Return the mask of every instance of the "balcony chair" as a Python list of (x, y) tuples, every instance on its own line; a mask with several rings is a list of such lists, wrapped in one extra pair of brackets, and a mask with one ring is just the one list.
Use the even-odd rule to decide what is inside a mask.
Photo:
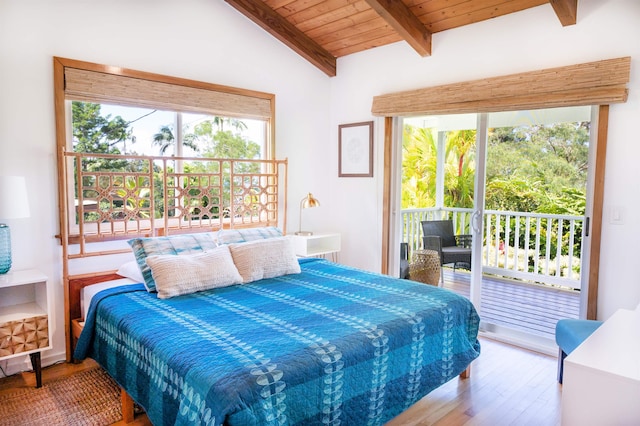
[[(449, 264), (453, 264), (454, 270), (457, 268), (471, 269), (471, 235), (454, 235), (452, 220), (434, 220), (430, 221), (421, 221), (423, 232), (423, 248), (437, 251), (439, 255), (441, 265)], [(443, 280), (443, 276), (441, 272), (441, 280)]]
[(400, 244), (400, 262), (399, 279), (409, 279), (409, 270), (410, 268), (408, 258), (408, 243), (404, 242)]
[(563, 377), (563, 367), (564, 359), (596, 330), (604, 322), (596, 320), (570, 319), (562, 319), (557, 322), (555, 332), (555, 338), (556, 342), (559, 347), (558, 361), (557, 378), (558, 382), (562, 385)]

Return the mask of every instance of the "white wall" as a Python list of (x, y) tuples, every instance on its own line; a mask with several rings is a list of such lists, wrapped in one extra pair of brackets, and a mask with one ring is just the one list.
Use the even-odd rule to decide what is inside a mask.
[[(14, 270), (37, 267), (50, 277), (55, 307), (50, 323), (54, 334), (54, 349), (43, 354), (43, 365), (64, 358), (64, 305), (60, 247), (55, 237), (58, 232), (52, 57), (56, 56), (122, 67), (272, 93), (276, 93), (276, 157), (290, 159), (289, 195), (293, 206), (305, 195), (305, 191), (313, 190), (315, 181), (324, 179), (324, 165), (328, 162), (325, 145), (330, 139), (329, 110), (330, 78), (222, 1), (201, 0), (111, 1), (28, 1), (0, 0), (0, 174), (27, 176), (32, 218), (9, 221), (12, 230)], [(298, 209), (291, 206), (289, 229), (298, 229)], [(21, 357), (11, 360), (9, 371), (28, 368)]]
[[(51, 278), (56, 309), (53, 315), (54, 349), (44, 354), (44, 365), (64, 357), (63, 302), (60, 250), (55, 235), (58, 231), (57, 213), (55, 141), (52, 77), (52, 56), (59, 56), (267, 92), (276, 93), (276, 131), (277, 157), (289, 157), (289, 230), (298, 229), (298, 201), (310, 190), (321, 202), (321, 208), (305, 210), (304, 226), (315, 231), (341, 231), (344, 242), (340, 262), (379, 272), (381, 263), (382, 185), (382, 121), (370, 115), (372, 97), (383, 93), (629, 55), (633, 57), (629, 102), (611, 108), (606, 180), (605, 212), (613, 205), (623, 208), (625, 225), (610, 225), (606, 217), (604, 224), (599, 311), (603, 319), (620, 307), (632, 307), (640, 301), (640, 284), (636, 274), (635, 252), (629, 242), (640, 240), (640, 230), (634, 223), (632, 214), (640, 209), (640, 200), (633, 195), (640, 182), (637, 164), (640, 147), (634, 140), (639, 112), (640, 73), (637, 59), (640, 55), (640, 3), (633, 0), (580, 0), (577, 26), (562, 28), (549, 5), (433, 36), (433, 56), (422, 59), (404, 42), (339, 59), (337, 77), (331, 79), (223, 2), (207, 0), (107, 1), (0, 0), (0, 173), (25, 175), (30, 192), (32, 218), (11, 221), (15, 269), (38, 267)], [(374, 178), (337, 178), (337, 130), (339, 124), (375, 119)]]
[[(640, 197), (636, 196), (640, 181), (640, 171), (637, 166), (640, 150), (637, 140), (640, 105), (640, 3), (636, 0), (579, 0), (578, 5), (578, 21), (576, 26), (562, 27), (549, 4), (518, 13), (434, 35), (432, 42), (432, 57), (422, 58), (404, 42), (348, 56), (338, 61), (338, 76), (332, 80), (331, 115), (332, 138), (335, 142), (338, 124), (375, 119), (370, 114), (372, 98), (377, 95), (405, 90), (626, 56), (632, 56), (632, 64), (628, 102), (611, 106), (607, 157), (598, 313), (599, 318), (607, 318), (620, 307), (633, 308), (640, 302), (640, 282), (635, 242), (640, 240), (640, 231), (633, 214), (640, 211)], [(331, 201), (340, 203), (340, 207), (325, 218), (327, 225), (341, 222), (345, 251), (341, 256), (342, 261), (373, 270), (380, 270), (381, 206), (383, 136), (380, 131), (375, 141), (376, 171), (373, 179), (361, 178), (355, 181), (335, 177), (333, 170), (326, 186), (332, 190)], [(624, 225), (610, 224), (610, 212), (613, 205), (623, 212)], [(382, 129), (383, 122), (378, 118), (375, 125)], [(346, 212), (350, 213), (348, 222), (342, 222)], [(333, 144), (332, 149), (337, 157), (337, 146)]]

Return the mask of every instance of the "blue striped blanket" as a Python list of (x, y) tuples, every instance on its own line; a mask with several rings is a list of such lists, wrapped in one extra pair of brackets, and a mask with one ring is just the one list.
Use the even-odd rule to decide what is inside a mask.
[(479, 355), (480, 347), (477, 338), (479, 317), (468, 300), (449, 291), (416, 282), (397, 279), (317, 259), (301, 259), (302, 273), (289, 275), (162, 300), (147, 292), (141, 284), (102, 291), (94, 298), (74, 355), (76, 359), (93, 358), (144, 408), (154, 425), (313, 425), (380, 425), (401, 413), (432, 390), (460, 374)]

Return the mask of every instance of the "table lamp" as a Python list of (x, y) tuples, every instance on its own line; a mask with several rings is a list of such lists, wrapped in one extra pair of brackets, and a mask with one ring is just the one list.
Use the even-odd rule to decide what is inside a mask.
[(300, 207), (300, 211), (299, 230), (294, 234), (305, 236), (313, 235), (313, 232), (309, 231), (302, 231), (302, 213), (303, 209), (316, 207), (320, 206), (320, 202), (316, 199), (315, 199), (311, 193), (307, 193), (309, 194), (301, 200)]
[[(20, 176), (0, 176), (0, 220), (20, 218), (25, 218), (30, 216), (29, 206), (27, 196), (25, 178)], [(9, 226), (0, 222), (0, 274), (5, 274), (10, 270), (12, 261), (11, 254), (11, 242)]]

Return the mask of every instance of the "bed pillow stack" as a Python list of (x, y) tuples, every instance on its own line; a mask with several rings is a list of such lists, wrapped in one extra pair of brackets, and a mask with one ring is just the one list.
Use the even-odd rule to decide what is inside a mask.
[[(137, 238), (129, 241), (143, 282), (149, 292), (157, 292), (159, 298), (168, 298), (214, 288), (250, 282), (265, 278), (271, 278), (292, 273), (300, 273), (300, 267), (290, 238), (283, 235), (282, 231), (276, 227), (264, 227), (233, 230), (221, 230), (217, 234), (211, 233), (189, 234), (163, 237)], [(118, 270), (133, 276), (129, 268), (125, 268), (126, 264)]]
[(215, 249), (217, 246), (213, 232), (206, 233), (177, 235), (162, 237), (138, 238), (127, 241), (132, 249), (140, 270), (144, 279), (144, 284), (149, 292), (156, 292), (156, 284), (152, 274), (151, 268), (146, 261), (149, 256), (158, 255), (185, 255), (197, 253)]

